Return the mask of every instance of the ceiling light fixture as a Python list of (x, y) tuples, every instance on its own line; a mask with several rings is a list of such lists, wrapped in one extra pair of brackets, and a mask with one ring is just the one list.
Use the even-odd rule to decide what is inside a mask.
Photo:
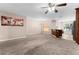
[(66, 6), (68, 4), (66, 3), (56, 4), (52, 3), (48, 3), (48, 7), (43, 7), (41, 8), (46, 8), (47, 10), (45, 12), (46, 15), (48, 12), (54, 11), (56, 13), (59, 11), (55, 8), (58, 7)]

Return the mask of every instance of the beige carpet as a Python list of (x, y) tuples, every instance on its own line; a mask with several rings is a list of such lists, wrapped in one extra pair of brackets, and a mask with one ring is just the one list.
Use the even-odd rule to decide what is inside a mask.
[(79, 54), (79, 46), (73, 41), (67, 40), (56, 38), (50, 34), (37, 34), (39, 35), (35, 35), (27, 36), (27, 38), (12, 40), (7, 41), (3, 42), (0, 42), (0, 54), (3, 55), (72, 55)]

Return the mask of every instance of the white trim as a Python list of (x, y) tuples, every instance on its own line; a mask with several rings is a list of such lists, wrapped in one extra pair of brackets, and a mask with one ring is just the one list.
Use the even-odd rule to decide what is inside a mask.
[(12, 38), (12, 40), (22, 38), (26, 38), (26, 36), (21, 36), (23, 37), (18, 37)]
[(26, 36), (31, 35), (37, 35), (42, 33), (27, 33)]
[(63, 38), (61, 39), (73, 41), (73, 39), (65, 39)]
[(13, 40), (22, 38), (26, 38), (26, 36), (22, 36), (24, 37), (19, 37), (7, 39), (7, 38), (2, 40), (2, 38), (0, 41), (4, 41)]
[(1, 39), (0, 41), (6, 41), (11, 39), (2, 39), (4, 40)]

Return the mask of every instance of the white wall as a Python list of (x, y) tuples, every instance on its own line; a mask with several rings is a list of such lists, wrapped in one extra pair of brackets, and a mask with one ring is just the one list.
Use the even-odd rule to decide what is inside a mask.
[[(21, 37), (20, 38), (22, 37), (26, 37), (25, 32), (26, 31), (25, 28), (26, 27), (25, 22), (26, 21), (25, 17), (21, 17), (23, 18), (24, 18), (24, 26), (1, 26), (1, 17), (0, 18), (0, 41), (10, 40), (13, 39)], [(21, 16), (11, 13), (5, 12), (3, 12), (1, 10), (0, 15), (1, 16), (4, 16), (2, 15), (14, 17), (19, 16), (20, 18)]]
[(41, 32), (41, 21), (37, 18), (35, 18), (27, 17), (26, 26), (26, 35), (27, 35), (40, 34)]
[(43, 18), (39, 18), (27, 17), (26, 26), (26, 34), (28, 35), (37, 34), (44, 33), (42, 28), (42, 24), (47, 23), (49, 28), (49, 34), (51, 30), (52, 29), (56, 29), (56, 22), (52, 21), (53, 20)]

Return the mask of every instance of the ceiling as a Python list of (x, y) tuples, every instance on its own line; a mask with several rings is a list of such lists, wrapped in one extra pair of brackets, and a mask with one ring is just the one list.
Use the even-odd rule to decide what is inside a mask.
[(59, 12), (57, 13), (49, 12), (48, 14), (44, 14), (43, 10), (44, 11), (46, 10), (40, 7), (43, 7), (48, 6), (47, 3), (0, 3), (0, 11), (5, 11), (17, 14), (23, 16), (37, 17), (46, 18), (51, 19), (56, 18), (67, 17), (72, 16), (73, 17), (75, 13), (75, 8), (79, 7), (79, 4), (77, 3), (68, 3), (66, 7), (59, 7), (57, 8)]

